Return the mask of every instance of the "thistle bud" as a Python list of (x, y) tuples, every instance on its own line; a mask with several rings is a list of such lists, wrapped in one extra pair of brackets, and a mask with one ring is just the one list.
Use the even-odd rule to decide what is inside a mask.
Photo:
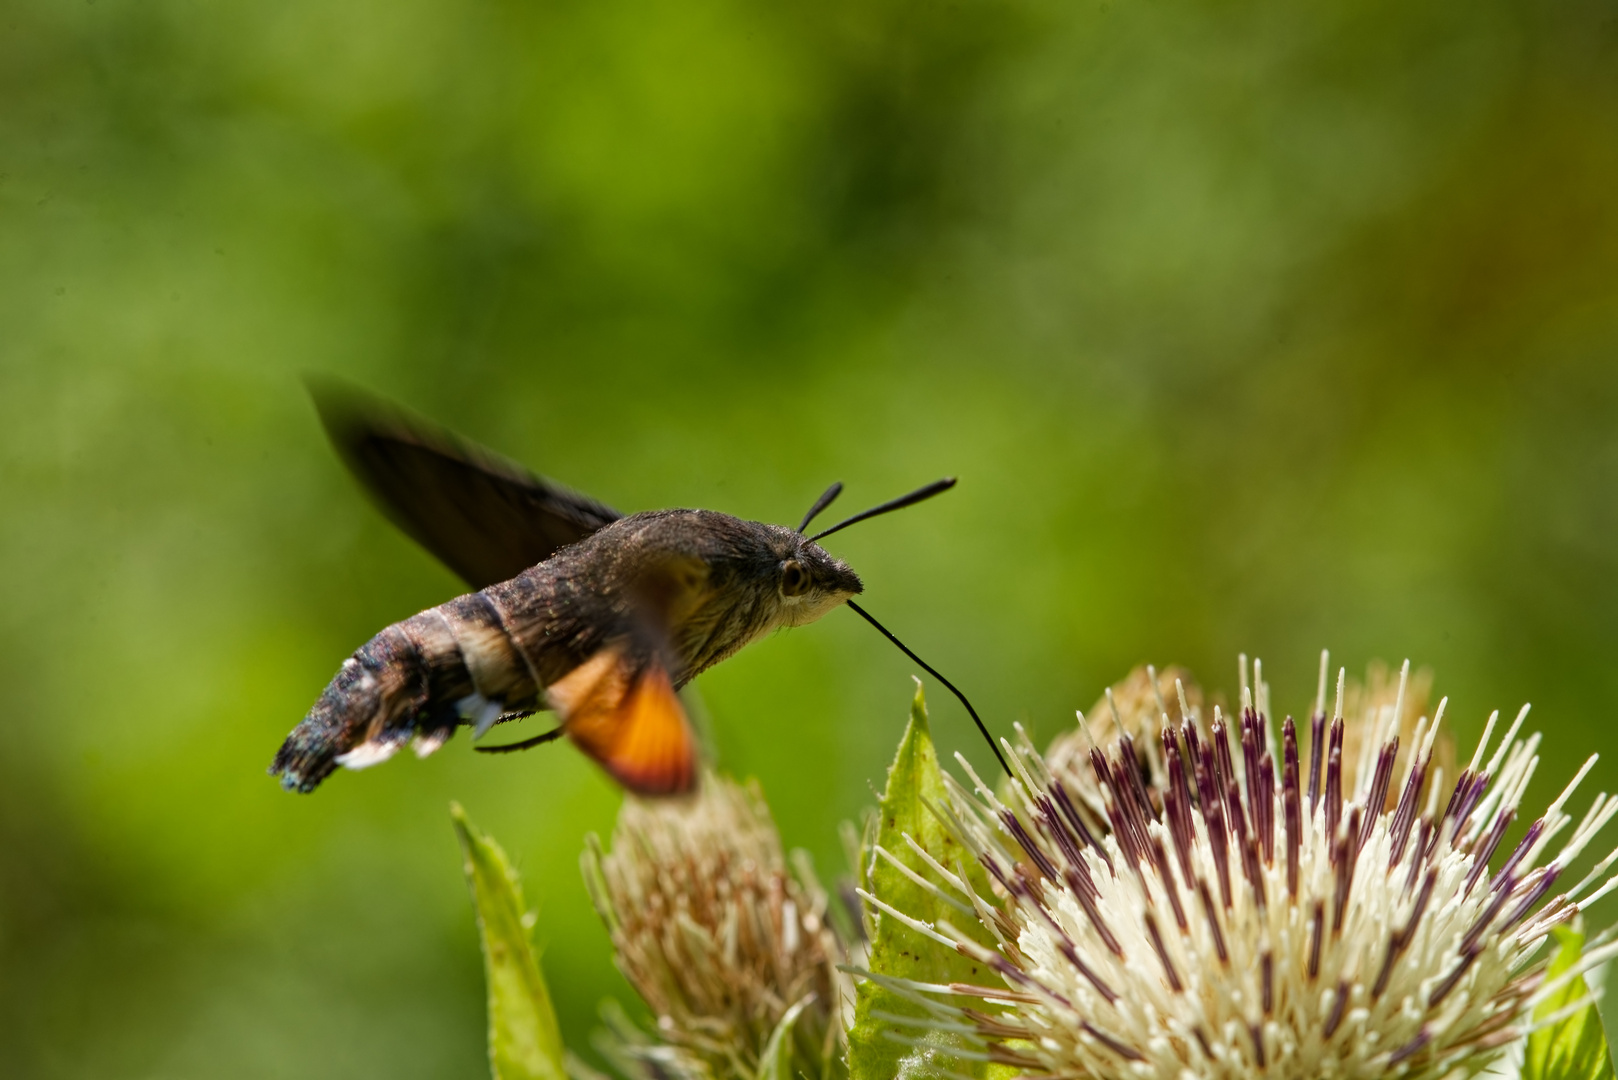
[(695, 796), (681, 800), (625, 800), (608, 852), (592, 836), (583, 858), (584, 875), (598, 912), (609, 930), (618, 966), (656, 1018), (656, 1037), (642, 1040), (620, 1030), (608, 1051), (623, 1066), (644, 1076), (751, 1080), (759, 1074), (767, 1052), (791, 1055), (793, 1075), (823, 1076), (825, 1062), (841, 1067), (842, 948), (827, 921), (827, 898), (802, 858), (795, 859), (797, 873), (789, 872), (780, 839), (758, 787), (709, 775)]

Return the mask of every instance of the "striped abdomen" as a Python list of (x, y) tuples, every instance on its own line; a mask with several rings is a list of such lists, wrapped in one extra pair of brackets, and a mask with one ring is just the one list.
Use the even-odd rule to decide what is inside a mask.
[(458, 598), (385, 628), (347, 659), (308, 714), (286, 739), (270, 768), (288, 790), (309, 792), (339, 765), (360, 768), (386, 760), (413, 738), (419, 757), (435, 751), (462, 722), (475, 724), (479, 735), (503, 713), (539, 707), (542, 697), (542, 665), (521, 643), (521, 639), (544, 641), (544, 604), (532, 571), (514, 580)]

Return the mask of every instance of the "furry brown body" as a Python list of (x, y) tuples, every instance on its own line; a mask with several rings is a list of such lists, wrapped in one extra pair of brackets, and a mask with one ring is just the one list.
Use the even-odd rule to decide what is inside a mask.
[(438, 748), (463, 723), (481, 733), (501, 718), (547, 707), (558, 711), (564, 730), (629, 786), (650, 792), (682, 789), (691, 779), (661, 766), (649, 780), (616, 761), (617, 717), (638, 686), (665, 683), (674, 689), (775, 627), (809, 623), (863, 589), (855, 572), (792, 529), (703, 510), (662, 510), (618, 518), (509, 579), (434, 607), (384, 629), (351, 656), (277, 754), (271, 768), (288, 790), (309, 792), (339, 765), (359, 768), (385, 760), (411, 740), (422, 757)]

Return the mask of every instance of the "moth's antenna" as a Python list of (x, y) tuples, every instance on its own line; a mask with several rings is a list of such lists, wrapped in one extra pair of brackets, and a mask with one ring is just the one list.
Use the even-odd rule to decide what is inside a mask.
[(936, 481), (908, 494), (884, 503), (848, 518), (836, 525), (808, 538), (812, 542), (866, 519), (910, 506), (948, 490), (955, 485), (956, 479), (952, 477)]
[[(852, 600), (847, 600), (846, 605), (873, 626), (912, 660), (934, 677), (953, 694), (966, 708), (993, 752), (1002, 769), (1008, 777), (1013, 776), (1005, 760), (983, 722), (965, 695), (946, 678), (918, 656), (866, 611)], [(940, 481), (945, 486), (931, 485), (941, 491), (953, 484), (954, 480)], [(915, 502), (913, 497), (905, 497)], [(899, 505), (909, 505), (901, 501)]]
[(816, 501), (809, 509), (796, 531), (801, 535), (814, 518), (824, 510), (836, 499), (843, 489), (843, 483), (839, 481), (833, 483)]

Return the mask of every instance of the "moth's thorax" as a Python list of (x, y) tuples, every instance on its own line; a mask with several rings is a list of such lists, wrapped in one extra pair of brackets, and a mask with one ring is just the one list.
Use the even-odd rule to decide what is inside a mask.
[[(791, 529), (706, 510), (665, 510), (637, 514), (613, 523), (557, 558), (562, 565), (578, 562), (577, 571), (592, 579), (592, 591), (611, 601), (615, 611), (628, 618), (653, 609), (680, 670), (674, 673), (681, 683), (761, 636), (782, 626), (802, 626), (816, 620), (864, 588), (856, 574), (839, 560)], [(796, 588), (783, 588), (788, 579)]]

